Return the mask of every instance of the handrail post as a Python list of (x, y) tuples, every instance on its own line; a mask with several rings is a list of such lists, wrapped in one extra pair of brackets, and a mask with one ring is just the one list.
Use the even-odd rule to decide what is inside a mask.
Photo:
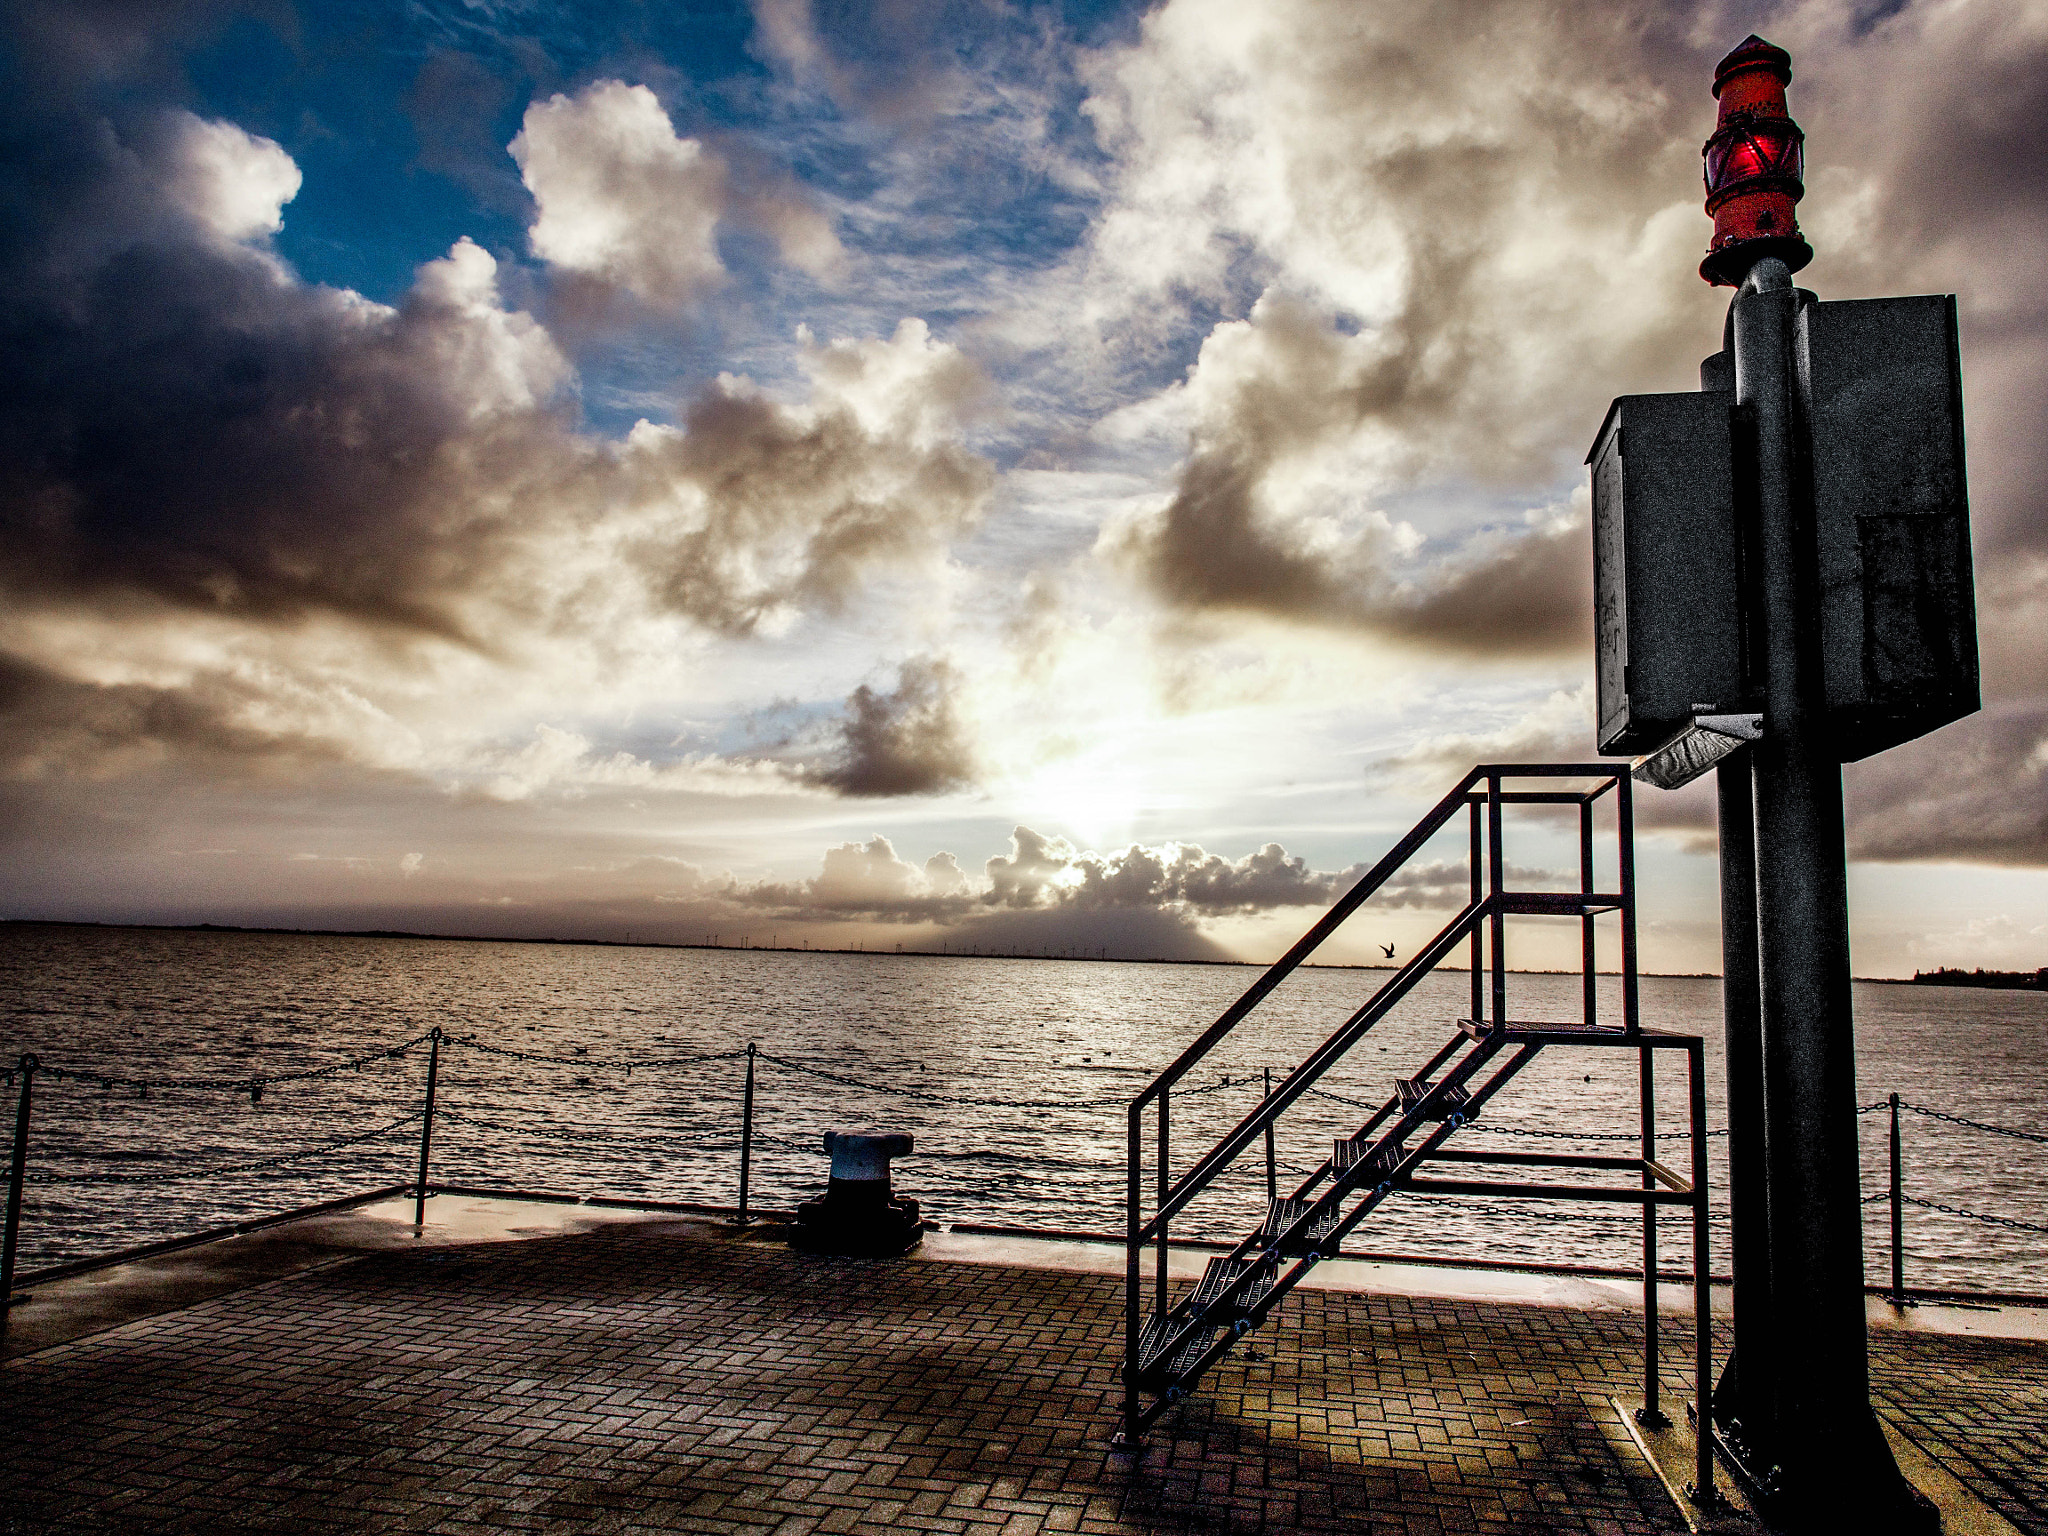
[(1692, 1496), (1697, 1507), (1710, 1511), (1720, 1504), (1714, 1485), (1712, 1339), (1712, 1306), (1710, 1244), (1709, 1168), (1706, 1141), (1706, 1098), (1703, 1042), (1695, 1040), (1687, 1047), (1688, 1109), (1690, 1122), (1693, 1235), (1693, 1278), (1695, 1321), (1695, 1475)]
[(0, 1242), (0, 1342), (4, 1339), (13, 1303), (13, 1290), (31, 1111), (33, 1075), (40, 1065), (39, 1057), (32, 1053), (22, 1053), (18, 1064), (21, 1080), (17, 1103), (4, 1224), (4, 1242)]
[(1141, 1364), (1139, 1357), (1140, 1333), (1141, 1245), (1139, 1236), (1142, 1224), (1142, 1107), (1134, 1103), (1127, 1112), (1127, 1231), (1125, 1325), (1126, 1340), (1124, 1382), (1125, 1406), (1123, 1444), (1135, 1453), (1140, 1411), (1138, 1378)]
[(738, 1222), (744, 1226), (750, 1221), (749, 1202), (751, 1142), (754, 1108), (756, 1043), (751, 1041), (747, 1044), (742, 1113), (742, 1138), (739, 1183)]
[[(1658, 1237), (1656, 1225), (1656, 1203), (1646, 1196), (1643, 1202), (1643, 1234), (1642, 1239), (1645, 1325), (1643, 1406), (1638, 1412), (1638, 1421), (1648, 1427), (1663, 1427), (1671, 1421), (1661, 1412), (1660, 1393), (1658, 1293)], [(1646, 1192), (1654, 1190), (1656, 1180), (1649, 1167), (1656, 1154), (1654, 1054), (1650, 1047), (1642, 1045), (1639, 1049), (1639, 1093), (1641, 1121), (1642, 1186)]]
[[(1582, 938), (1582, 1023), (1589, 1027), (1595, 1025), (1597, 1018), (1597, 964), (1596, 921), (1594, 914), (1588, 910), (1581, 914)], [(1582, 894), (1590, 896), (1595, 891), (1593, 801), (1589, 798), (1580, 803), (1580, 857)]]
[[(1265, 1129), (1265, 1148), (1268, 1202), (1269, 1209), (1277, 1200), (1277, 1165), (1274, 1121), (1269, 1117)], [(1272, 1094), (1271, 1067), (1266, 1067), (1264, 1071), (1265, 1097), (1270, 1104)]]
[(1486, 779), (1489, 804), (1488, 825), (1489, 896), (1496, 901), (1490, 924), (1490, 948), (1493, 1022), (1496, 1027), (1504, 1027), (1507, 1021), (1505, 949), (1505, 913), (1497, 900), (1504, 892), (1505, 870), (1503, 839), (1503, 775), (1492, 771)]
[(1157, 1183), (1160, 1212), (1158, 1220), (1158, 1246), (1155, 1289), (1155, 1312), (1162, 1318), (1167, 1313), (1169, 1286), (1168, 1222), (1163, 1211), (1170, 1189), (1169, 1088), (1162, 1088), (1158, 1100), (1158, 1162)]
[[(1468, 801), (1469, 838), (1470, 900), (1475, 908), (1482, 900), (1482, 874), (1483, 842), (1479, 802)], [(1469, 938), (1470, 950), (1470, 976), (1471, 1016), (1477, 1023), (1485, 1020), (1483, 977), (1484, 958), (1483, 941), (1483, 925), (1475, 923)]]
[(1640, 1027), (1639, 1004), (1635, 866), (1633, 851), (1633, 831), (1632, 776), (1623, 772), (1617, 776), (1616, 808), (1618, 851), (1618, 882), (1621, 899), (1621, 971), (1623, 1027), (1632, 1036)]
[(1891, 1301), (1894, 1306), (1903, 1306), (1905, 1301), (1903, 1279), (1903, 1182), (1900, 1110), (1902, 1097), (1896, 1092), (1889, 1094), (1890, 1219), (1891, 1229)]
[(427, 1197), (431, 1135), (438, 1076), (438, 1052), (443, 1032), (437, 1024), (429, 1033), (430, 1055), (421, 1137), (419, 1166), (415, 1194), (415, 1233), (424, 1229), (424, 1204)]

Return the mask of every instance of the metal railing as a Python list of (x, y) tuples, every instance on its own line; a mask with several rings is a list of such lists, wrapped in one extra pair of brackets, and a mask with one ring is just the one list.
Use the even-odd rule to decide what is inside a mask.
[[(465, 1051), (548, 1069), (616, 1072), (624, 1076), (746, 1062), (738, 1109), (738, 1204), (694, 1207), (751, 1217), (758, 1195), (755, 1144), (815, 1153), (817, 1144), (762, 1132), (757, 1122), (755, 1068), (758, 1062), (834, 1088), (921, 1104), (1048, 1110), (1121, 1111), (1128, 1105), (1122, 1096), (1031, 1099), (958, 1093), (874, 1080), (749, 1045), (721, 1051), (672, 1053), (650, 1057), (608, 1056), (583, 1045), (533, 1052), (468, 1035), (429, 1030), (396, 1042), (349, 1053), (339, 1061), (309, 1069), (209, 1076), (151, 1076), (48, 1061), (30, 1052), (0, 1070), (0, 1086), (14, 1091), (12, 1151), (6, 1170), (4, 1250), (0, 1250), (0, 1297), (12, 1297), (26, 1185), (130, 1187), (153, 1184), (185, 1184), (316, 1165), (418, 1128), (419, 1156), (413, 1176), (397, 1187), (414, 1200), (416, 1221), (425, 1213), (420, 1197), (450, 1187), (433, 1182), (434, 1120), (511, 1137), (586, 1144), (589, 1129), (544, 1125), (537, 1116), (515, 1116), (517, 1125), (481, 1120), (446, 1105), (445, 1082), (431, 1104), (418, 1077), (414, 1110), (260, 1157), (239, 1156), (198, 1166), (140, 1172), (104, 1167), (81, 1173), (34, 1175), (30, 1156), (32, 1112), (39, 1080), (89, 1086), (119, 1097), (147, 1101), (174, 1093), (211, 1093), (265, 1105), (265, 1090), (333, 1079), (382, 1062), (407, 1060), (422, 1044), (430, 1047), (427, 1077), (438, 1077), (435, 1051)], [(1864, 1115), (1890, 1111), (1893, 1127), (1888, 1187), (1866, 1196), (1866, 1206), (1890, 1205), (1889, 1284), (1877, 1289), (1901, 1301), (1942, 1292), (1907, 1290), (1909, 1210), (1918, 1209), (1982, 1226), (2033, 1234), (2048, 1233), (2048, 1224), (1969, 1208), (1912, 1193), (1907, 1186), (1901, 1127), (1912, 1117), (1928, 1127), (2048, 1146), (2048, 1134), (2002, 1126), (1893, 1096), (1859, 1107)], [(1465, 1128), (1463, 1135), (1587, 1142), (1638, 1140), (1640, 1134), (1505, 1124), (1489, 1120)], [(1177, 1097), (1217, 1102), (1216, 1095), (1252, 1089), (1262, 1105), (1272, 1102), (1274, 1070), (1267, 1066), (1179, 1087)], [(1524, 1207), (1519, 1219), (1594, 1223), (1595, 1232), (1633, 1215), (1594, 1209), (1547, 1211)], [(1374, 1105), (1315, 1085), (1307, 1096), (1369, 1111)], [(1277, 1193), (1277, 1164), (1268, 1164), (1267, 1193)], [(86, 1258), (64, 1270), (105, 1261)]]
[[(1629, 1201), (1641, 1207), (1645, 1321), (1644, 1422), (1665, 1422), (1659, 1408), (1657, 1206), (1684, 1205), (1692, 1212), (1696, 1381), (1710, 1382), (1709, 1245), (1704, 1066), (1701, 1039), (1641, 1029), (1637, 986), (1632, 794), (1627, 770), (1599, 764), (1482, 764), (1472, 769), (1273, 966), (1128, 1103), (1126, 1127), (1126, 1267), (1123, 1436), (1133, 1441), (1248, 1331), (1261, 1325), (1294, 1287), (1389, 1195), (1398, 1191), (1505, 1199)], [(1172, 1089), (1462, 813), (1466, 816), (1469, 899), (1465, 907), (1281, 1081), (1250, 1114), (1176, 1176), (1172, 1159)], [(1341, 1168), (1334, 1151), (1282, 1202), (1272, 1173), (1265, 1222), (1242, 1240), (1209, 1283), (1175, 1305), (1169, 1283), (1170, 1225), (1258, 1140), (1271, 1146), (1277, 1122), (1435, 969), (1462, 949), (1469, 974), (1471, 1017), (1454, 1025), (1451, 1039), (1341, 1147), (1355, 1155)], [(1638, 1053), (1640, 1128), (1638, 1157), (1447, 1150), (1443, 1146), (1543, 1049), (1560, 1044), (1626, 1047)], [(1581, 926), (1581, 1017), (1569, 1025), (1517, 1023), (1509, 1018), (1505, 930), (1510, 917), (1577, 917)], [(1577, 814), (1579, 866), (1576, 891), (1530, 891), (1509, 887), (1505, 818), (1509, 807), (1571, 807)], [(1687, 1060), (1690, 1178), (1657, 1160), (1655, 1053), (1681, 1049)], [(1512, 1180), (1424, 1179), (1419, 1171), (1430, 1161), (1636, 1174), (1635, 1189)], [(1619, 916), (1620, 1025), (1599, 1025), (1597, 919), (1610, 912)], [(1595, 811), (1612, 795), (1615, 886), (1603, 893), (1596, 882)], [(1144, 1249), (1154, 1247), (1151, 1321), (1144, 1320)], [(1590, 787), (1507, 788), (1531, 782), (1590, 781)], [(1702, 1452), (1698, 1487), (1711, 1490), (1712, 1461)], [(1149, 1119), (1153, 1178), (1145, 1177)]]

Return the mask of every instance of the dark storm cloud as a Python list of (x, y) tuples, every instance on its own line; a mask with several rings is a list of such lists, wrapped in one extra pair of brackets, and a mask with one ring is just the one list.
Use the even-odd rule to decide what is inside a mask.
[[(149, 18), (118, 8), (19, 13), (0, 110), (0, 516), (0, 595), (20, 622), (4, 646), (25, 664), (88, 678), (136, 671), (102, 663), (195, 616), (215, 624), (209, 641), (156, 671), (183, 701), (88, 691), (96, 710), (131, 718), (266, 719), (264, 730), (222, 723), (210, 738), (224, 748), (268, 751), (324, 708), (410, 674), (422, 637), (514, 665), (579, 647), (603, 666), (671, 617), (729, 637), (847, 602), (882, 567), (929, 560), (979, 514), (993, 471), (959, 444), (959, 420), (986, 386), (975, 367), (912, 320), (884, 339), (799, 343), (809, 393), (777, 398), (742, 378), (722, 377), (680, 405), (681, 426), (645, 425), (617, 442), (582, 431), (574, 371), (542, 324), (502, 302), (497, 259), (466, 239), (419, 269), (411, 289), (390, 306), (298, 278), (271, 243), (302, 180), (293, 159), (271, 140), (163, 104), (172, 89)], [(615, 97), (643, 113), (643, 136), (685, 154), (651, 96), (608, 81), (555, 109), (592, 133), (555, 144), (557, 168), (575, 163)], [(766, 191), (741, 214), (816, 257), (818, 231)], [(485, 87), (451, 64), (415, 92), (443, 117)], [(64, 754), (116, 739), (128, 728), (57, 733)], [(328, 654), (312, 665), (283, 648), (318, 627)], [(850, 787), (873, 766), (849, 758)], [(325, 733), (345, 751), (348, 725)]]
[(280, 767), (300, 767), (332, 757), (302, 740), (265, 733), (242, 722), (251, 698), (224, 681), (196, 689), (79, 682), (0, 652), (0, 779), (27, 782), (92, 779), (149, 767), (173, 757), (199, 756), (253, 763), (268, 759)]
[(834, 760), (813, 772), (812, 780), (849, 797), (881, 797), (940, 793), (972, 784), (976, 765), (970, 739), (952, 701), (959, 680), (955, 669), (941, 658), (915, 658), (900, 665), (897, 688), (885, 694), (864, 683), (848, 699), (849, 716), (840, 727), (841, 740)]

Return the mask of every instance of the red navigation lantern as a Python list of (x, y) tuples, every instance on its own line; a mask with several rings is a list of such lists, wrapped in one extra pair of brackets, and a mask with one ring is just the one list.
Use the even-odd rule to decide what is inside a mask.
[(1814, 253), (1797, 228), (1795, 205), (1803, 195), (1803, 132), (1788, 114), (1784, 90), (1792, 77), (1790, 55), (1753, 34), (1718, 64), (1713, 90), (1720, 104), (1716, 130), (1704, 146), (1706, 211), (1715, 218), (1715, 233), (1699, 272), (1710, 284), (1737, 287), (1753, 263), (1767, 256), (1779, 257), (1795, 272), (1809, 264)]

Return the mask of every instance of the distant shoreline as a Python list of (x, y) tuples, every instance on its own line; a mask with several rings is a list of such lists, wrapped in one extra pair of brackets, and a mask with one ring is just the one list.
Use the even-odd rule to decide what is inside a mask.
[[(383, 929), (347, 930), (205, 923), (189, 924), (120, 923), (38, 918), (0, 918), (0, 927), (52, 927), (128, 931), (214, 933), (411, 940), (458, 943), (488, 943), (762, 953), (858, 955), (872, 957), (959, 959), (1040, 960), (1070, 963), (1209, 966), (1266, 969), (1272, 962), (1220, 959), (1182, 959), (1015, 953), (965, 953), (947, 950), (825, 948), (773, 945), (730, 945), (639, 940), (446, 934)], [(1304, 962), (1302, 969), (1393, 972), (1400, 967), (1393, 964), (1339, 964)], [(1638, 976), (1662, 979), (1720, 979), (1719, 973), (1661, 973), (1642, 971)], [(1547, 970), (1511, 970), (1516, 975), (1579, 975), (1577, 968)], [(1908, 984), (1898, 978), (1854, 978)], [(1599, 971), (1599, 975), (1619, 975), (1613, 971)]]

